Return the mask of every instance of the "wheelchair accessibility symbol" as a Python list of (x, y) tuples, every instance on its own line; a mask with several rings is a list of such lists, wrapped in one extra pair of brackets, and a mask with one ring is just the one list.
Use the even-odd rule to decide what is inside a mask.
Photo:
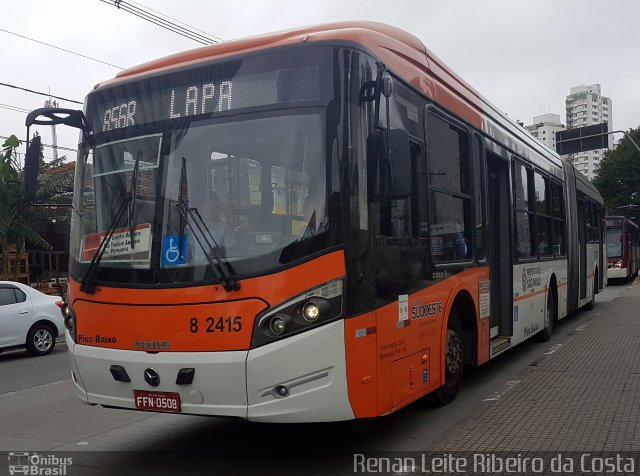
[(161, 265), (164, 267), (182, 265), (186, 264), (187, 246), (187, 236), (182, 236), (182, 241), (180, 236), (174, 235), (163, 236), (162, 247), (162, 254)]

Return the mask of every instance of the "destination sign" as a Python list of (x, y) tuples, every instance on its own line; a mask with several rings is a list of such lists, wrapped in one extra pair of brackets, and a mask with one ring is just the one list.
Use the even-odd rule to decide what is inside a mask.
[(238, 109), (303, 101), (319, 101), (323, 95), (323, 89), (332, 92), (333, 83), (323, 84), (320, 79), (321, 66), (327, 53), (322, 48), (310, 55), (277, 55), (273, 58), (264, 57), (218, 63), (133, 81), (96, 91), (89, 95), (85, 114), (94, 133), (106, 132), (169, 120), (180, 120)]
[[(223, 111), (232, 109), (233, 81), (222, 81), (220, 84), (209, 83), (170, 89), (163, 101), (161, 106), (165, 111), (158, 111), (163, 115), (155, 120), (172, 119), (201, 114)], [(136, 125), (136, 121), (144, 123), (148, 113), (140, 117), (136, 115), (138, 111), (138, 100), (132, 99), (105, 110), (102, 123), (102, 132)], [(262, 87), (266, 89), (270, 86), (265, 83)]]

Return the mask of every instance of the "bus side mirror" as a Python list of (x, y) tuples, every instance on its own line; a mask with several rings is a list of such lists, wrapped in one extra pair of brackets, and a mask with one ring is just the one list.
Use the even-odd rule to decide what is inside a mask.
[(75, 110), (63, 108), (47, 107), (33, 110), (26, 116), (25, 123), (28, 132), (30, 126), (34, 124), (39, 125), (56, 125), (61, 124), (80, 129), (87, 136), (92, 134), (86, 118), (81, 110)]
[(35, 198), (37, 190), (37, 181), (41, 155), (41, 140), (40, 136), (36, 136), (30, 141), (25, 156), (24, 166), (25, 198), (32, 203)]
[(37, 181), (41, 155), (41, 140), (39, 136), (34, 137), (33, 140), (29, 140), (30, 134), (30, 126), (35, 125), (56, 125), (61, 124), (70, 126), (81, 130), (85, 138), (89, 137), (92, 133), (83, 111), (53, 107), (46, 107), (33, 110), (27, 116), (25, 120), (25, 125), (27, 129), (27, 149), (25, 155), (24, 173), (25, 175), (25, 196), (30, 203), (34, 201), (37, 191)]

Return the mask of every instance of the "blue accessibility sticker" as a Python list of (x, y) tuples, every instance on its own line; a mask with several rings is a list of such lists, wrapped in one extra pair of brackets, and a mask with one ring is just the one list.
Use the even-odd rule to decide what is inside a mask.
[(423, 384), (426, 384), (428, 381), (428, 371), (427, 369), (423, 369)]
[(518, 313), (519, 313), (518, 305), (514, 306), (514, 322), (517, 322), (519, 317)]
[(187, 248), (187, 236), (168, 235), (163, 237), (162, 244), (162, 252), (161, 265), (164, 267), (168, 267), (186, 264)]

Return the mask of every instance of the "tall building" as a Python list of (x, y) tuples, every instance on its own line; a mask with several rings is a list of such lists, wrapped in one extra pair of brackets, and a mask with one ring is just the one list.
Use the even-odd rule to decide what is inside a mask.
[(549, 113), (533, 117), (533, 124), (524, 127), (528, 131), (541, 142), (551, 149), (555, 151), (556, 146), (555, 141), (555, 132), (566, 130), (564, 126), (561, 122), (559, 114)]
[[(570, 89), (570, 93), (566, 98), (566, 120), (567, 129), (582, 127), (602, 123), (608, 123), (608, 130), (612, 132), (612, 102), (610, 98), (602, 96), (600, 84), (576, 86)], [(605, 149), (596, 150), (567, 155), (563, 157), (569, 161), (590, 180), (595, 177), (595, 170), (603, 156)], [(609, 148), (613, 148), (613, 137), (609, 134), (608, 141)]]

